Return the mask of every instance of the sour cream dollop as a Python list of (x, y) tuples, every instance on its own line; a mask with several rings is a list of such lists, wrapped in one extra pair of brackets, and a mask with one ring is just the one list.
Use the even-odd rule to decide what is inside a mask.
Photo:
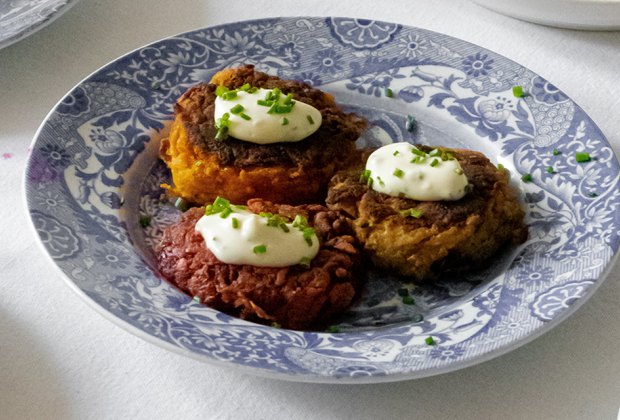
[(319, 251), (319, 241), (313, 229), (293, 223), (286, 223), (277, 217), (261, 216), (236, 206), (230, 206), (233, 212), (222, 218), (222, 212), (201, 217), (196, 224), (195, 228), (202, 236), (208, 249), (214, 254), (217, 259), (225, 263), (250, 265), (264, 267), (282, 267), (300, 264), (307, 264)]
[[(370, 155), (367, 161), (365, 176), (371, 180), (371, 189), (392, 196), (403, 196), (410, 199), (421, 201), (458, 200), (466, 194), (468, 182), (467, 178), (457, 160), (446, 156), (446, 152), (436, 149), (428, 153), (421, 151), (409, 143), (401, 142), (387, 145), (378, 149)], [(443, 161), (442, 156), (448, 159)]]
[[(266, 99), (274, 94), (274, 90), (260, 88), (254, 91), (237, 90), (235, 97), (218, 96), (215, 101), (215, 108), (214, 115), (216, 123), (227, 113), (230, 122), (228, 129), (228, 134), (237, 139), (259, 144), (266, 144), (282, 142), (294, 142), (302, 140), (314, 133), (320, 126), (322, 122), (322, 117), (320, 112), (312, 106), (299, 101), (288, 99), (286, 94), (279, 93), (276, 105), (280, 106), (279, 112), (272, 108), (274, 101)], [(285, 112), (288, 104), (292, 104), (289, 112)], [(265, 105), (270, 101), (272, 105)]]

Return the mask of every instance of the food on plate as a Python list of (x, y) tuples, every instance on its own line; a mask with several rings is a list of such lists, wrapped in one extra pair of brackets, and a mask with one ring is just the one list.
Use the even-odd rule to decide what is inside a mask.
[(183, 94), (175, 106), (175, 116), (168, 138), (162, 141), (160, 156), (170, 169), (173, 185), (163, 185), (171, 193), (198, 205), (211, 201), (218, 196), (224, 196), (237, 204), (252, 198), (260, 198), (280, 203), (297, 204), (323, 201), (327, 184), (334, 173), (344, 165), (355, 150), (355, 142), (366, 126), (366, 121), (356, 115), (343, 112), (336, 104), (332, 96), (299, 81), (285, 80), (256, 71), (251, 64), (240, 67), (223, 70), (214, 75), (210, 83), (196, 85)]
[(180, 221), (166, 229), (156, 251), (158, 267), (163, 276), (181, 289), (211, 307), (248, 320), (277, 324), (287, 328), (300, 329), (319, 326), (350, 306), (361, 286), (360, 276), (356, 273), (361, 261), (359, 247), (347, 218), (338, 212), (317, 204), (296, 206), (275, 204), (261, 199), (248, 200), (247, 207), (234, 205), (219, 196), (210, 206), (193, 208), (184, 213)]
[(336, 174), (330, 184), (326, 202), (330, 209), (342, 211), (354, 219), (353, 224), (358, 240), (363, 244), (365, 251), (377, 266), (393, 270), (419, 281), (430, 279), (445, 271), (464, 271), (478, 266), (497, 252), (503, 245), (522, 243), (527, 236), (524, 214), (516, 195), (509, 184), (509, 173), (504, 169), (498, 169), (481, 153), (469, 150), (422, 146), (414, 146), (408, 143), (394, 143), (375, 150), (359, 151), (358, 164)]

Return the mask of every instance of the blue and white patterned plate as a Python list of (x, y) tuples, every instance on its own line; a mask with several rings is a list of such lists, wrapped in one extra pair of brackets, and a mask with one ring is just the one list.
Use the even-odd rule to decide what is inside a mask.
[(3, 48), (16, 42), (28, 36), (41, 29), (63, 14), (78, 1), (76, 0), (3, 0), (0, 4), (0, 48)]
[[(28, 211), (41, 243), (74, 289), (110, 319), (147, 340), (198, 359), (240, 367), (257, 374), (299, 381), (360, 383), (409, 379), (450, 371), (500, 355), (544, 333), (564, 319), (595, 292), (618, 250), (620, 222), (619, 164), (605, 137), (581, 108), (549, 82), (516, 63), (473, 44), (436, 33), (392, 23), (344, 18), (276, 18), (228, 24), (183, 34), (143, 47), (105, 66), (79, 84), (56, 105), (35, 137), (25, 179)], [(289, 331), (245, 322), (202, 306), (161, 279), (153, 270), (152, 244), (179, 214), (162, 196), (158, 184), (169, 176), (157, 157), (159, 139), (165, 134), (173, 103), (187, 87), (210, 78), (218, 69), (253, 62), (259, 69), (286, 78), (300, 78), (333, 94), (342, 105), (367, 117), (373, 126), (358, 143), (365, 145), (404, 140), (478, 149), (511, 171), (526, 208), (530, 234), (528, 242), (498, 256), (487, 270), (440, 279), (434, 286), (415, 287), (383, 272), (371, 272), (361, 300), (338, 321), (339, 333)], [(405, 129), (406, 116), (415, 115), (419, 128), (412, 134)], [(406, 306), (398, 292), (406, 287), (416, 303)], [(520, 84), (529, 95), (515, 99), (510, 88)], [(576, 163), (576, 152), (588, 152), (594, 160)], [(142, 227), (139, 222), (142, 215), (152, 216), (150, 225)], [(531, 173), (533, 182), (522, 183), (522, 173)], [(391, 88), (395, 97), (386, 97), (385, 88)], [(433, 337), (435, 345), (426, 344), (427, 337)]]

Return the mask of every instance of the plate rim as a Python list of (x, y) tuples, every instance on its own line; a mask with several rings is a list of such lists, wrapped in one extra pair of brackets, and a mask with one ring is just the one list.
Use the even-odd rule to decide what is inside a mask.
[[(184, 356), (219, 367), (232, 368), (239, 372), (252, 374), (258, 376), (295, 382), (347, 384), (361, 384), (393, 382), (418, 379), (443, 374), (470, 367), (501, 356), (535, 340), (560, 324), (577, 311), (597, 291), (619, 259), (620, 248), (613, 253), (603, 271), (578, 299), (559, 315), (527, 334), (508, 343), (463, 360), (443, 366), (374, 376), (356, 376), (352, 377), (327, 375), (276, 372), (264, 368), (223, 361), (193, 352), (188, 349), (177, 346), (146, 332), (114, 314), (86, 294), (65, 272), (54, 260), (43, 244), (34, 224), (30, 211), (28, 188), (29, 184), (28, 175), (31, 163), (31, 153), (49, 119), (56, 111), (59, 105), (78, 87), (110, 65), (144, 48), (167, 40), (198, 31), (225, 27), (229, 25), (278, 20), (307, 19), (362, 19), (342, 16), (278, 16), (227, 22), (198, 28), (164, 37), (133, 49), (113, 59), (91, 72), (72, 87), (55, 103), (44, 118), (33, 136), (27, 157), (25, 169), (22, 175), (23, 202), (31, 230), (39, 247), (72, 290), (101, 315), (124, 330), (150, 343)], [(539, 72), (534, 72), (506, 56), (462, 38), (416, 26), (387, 21), (375, 20), (375, 22), (392, 23), (408, 28), (423, 30), (430, 33), (451, 38), (481, 48), (524, 68), (540, 77)], [(606, 143), (610, 145), (606, 135), (584, 110), (585, 115), (601, 133)], [(582, 108), (570, 96), (566, 95), (575, 106)], [(618, 161), (618, 155), (612, 150), (613, 157)], [(298, 334), (304, 331), (287, 330)], [(319, 334), (332, 335), (328, 332)]]

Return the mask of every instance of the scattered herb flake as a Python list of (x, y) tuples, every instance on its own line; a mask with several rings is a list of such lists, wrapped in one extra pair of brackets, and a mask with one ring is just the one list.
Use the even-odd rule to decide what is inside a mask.
[(592, 160), (591, 155), (590, 157), (589, 153), (583, 152), (577, 152), (575, 155), (576, 161), (580, 163), (588, 162)]
[(385, 96), (389, 98), (391, 98), (393, 97), (393, 93), (392, 89), (389, 88), (385, 88), (384, 91)]
[(513, 95), (518, 98), (524, 97), (525, 95), (524, 91), (522, 86), (516, 85), (518, 86), (513, 86), (512, 89)]
[(175, 202), (174, 206), (179, 210), (182, 212), (184, 212), (188, 210), (189, 206), (188, 204), (183, 198), (179, 197)]
[(233, 217), (232, 220), (232, 226), (234, 229), (238, 229), (240, 226), (239, 220), (237, 218)]
[(396, 168), (393, 173), (394, 176), (398, 178), (403, 178), (405, 172), (398, 168)]
[(547, 166), (546, 168), (546, 172), (551, 174), (555, 173), (555, 171), (553, 167), (551, 166)]
[(533, 179), (531, 174), (530, 173), (526, 173), (522, 175), (521, 180), (524, 182), (531, 182), (532, 180)]
[(148, 227), (150, 225), (152, 218), (152, 216), (148, 215), (142, 215), (139, 220), (140, 225), (144, 228)]
[(258, 245), (253, 248), (253, 252), (256, 254), (262, 254), (266, 253), (267, 249), (266, 245), (262, 244), (260, 245)]
[(289, 124), (289, 120), (287, 118), (283, 118), (282, 122), (282, 126), (288, 125)]
[(553, 155), (556, 156), (561, 154), (562, 152), (559, 150), (554, 148), (552, 152)]
[(406, 119), (406, 123), (405, 127), (408, 132), (414, 132), (416, 128), (417, 123), (414, 117), (410, 115), (407, 115)]
[(426, 344), (431, 346), (436, 345), (436, 343), (432, 336), (430, 336), (426, 338), (425, 341)]
[(315, 123), (314, 122), (313, 118), (309, 115), (307, 115), (307, 119), (308, 121), (311, 125)]

